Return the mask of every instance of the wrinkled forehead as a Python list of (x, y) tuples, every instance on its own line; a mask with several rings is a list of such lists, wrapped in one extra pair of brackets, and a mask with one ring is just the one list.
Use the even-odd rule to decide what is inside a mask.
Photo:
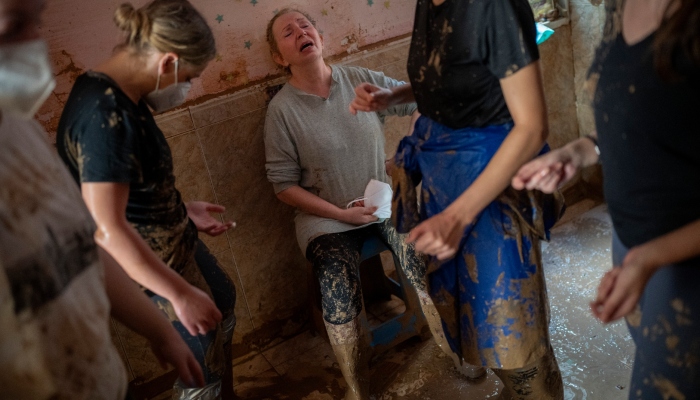
[(281, 32), (285, 29), (297, 24), (306, 23), (311, 23), (304, 15), (300, 13), (295, 11), (291, 11), (281, 16), (276, 19), (273, 25), (273, 32)]

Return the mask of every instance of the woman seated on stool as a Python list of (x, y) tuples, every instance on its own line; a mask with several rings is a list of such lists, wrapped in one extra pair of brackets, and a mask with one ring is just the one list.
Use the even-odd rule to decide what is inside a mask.
[(303, 12), (292, 9), (283, 9), (268, 23), (267, 36), (274, 61), (283, 66), (290, 74), (289, 81), (270, 102), (265, 124), (266, 168), (268, 178), (280, 200), (297, 208), (296, 231), (300, 247), (312, 265), (321, 289), (323, 317), (333, 349), (348, 387), (345, 399), (369, 399), (368, 343), (364, 343), (360, 321), (363, 305), (359, 274), (361, 252), (365, 239), (378, 235), (395, 253), (411, 283), (424, 292), (425, 265), (378, 210), (354, 199), (362, 196), (371, 179), (380, 189), (388, 180), (384, 165), (385, 154), (382, 124), (384, 116), (391, 114), (405, 116), (418, 113), (414, 104), (390, 108), (385, 112), (352, 116), (347, 108), (355, 96), (354, 87), (366, 81), (382, 86), (395, 86), (402, 83), (377, 72), (357, 67), (327, 65), (322, 57), (323, 41), (310, 18)]

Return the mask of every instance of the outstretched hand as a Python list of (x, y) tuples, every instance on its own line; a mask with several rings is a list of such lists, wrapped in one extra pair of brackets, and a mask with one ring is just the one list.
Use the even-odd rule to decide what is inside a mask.
[(645, 264), (635, 259), (634, 254), (631, 250), (624, 260), (622, 266), (613, 269), (607, 272), (601, 280), (596, 298), (590, 305), (594, 316), (605, 323), (612, 322), (627, 315), (633, 311), (642, 295), (649, 280), (655, 271), (654, 267)]
[(454, 256), (458, 248), (467, 225), (457, 219), (446, 213), (442, 212), (426, 220), (410, 231), (407, 243), (414, 243), (416, 251), (435, 256), (440, 260), (444, 260)]
[(375, 85), (366, 82), (359, 85), (355, 88), (355, 92), (356, 96), (348, 107), (351, 114), (356, 115), (358, 111), (371, 112), (384, 110), (391, 106), (390, 100), (393, 93), (390, 89), (385, 88), (381, 88)]
[(185, 204), (186, 205), (188, 216), (195, 224), (198, 230), (211, 236), (217, 236), (223, 233), (229, 229), (236, 226), (234, 221), (228, 221), (223, 223), (218, 219), (212, 216), (210, 213), (223, 213), (226, 207), (202, 201), (192, 201)]
[(516, 189), (539, 190), (546, 193), (552, 193), (557, 190), (560, 186), (570, 180), (581, 167), (580, 160), (576, 157), (566, 148), (555, 150), (536, 158), (522, 166), (515, 175), (512, 180), (512, 186)]

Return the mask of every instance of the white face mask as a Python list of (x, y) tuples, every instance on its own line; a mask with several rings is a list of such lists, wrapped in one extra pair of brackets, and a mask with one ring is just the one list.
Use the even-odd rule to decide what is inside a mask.
[(42, 40), (36, 40), (0, 46), (0, 111), (25, 119), (29, 119), (33, 117), (55, 87), (55, 82), (48, 58), (48, 48), (46, 42)]
[(358, 201), (364, 201), (365, 207), (377, 207), (377, 210), (372, 214), (381, 219), (390, 218), (391, 216), (391, 207), (393, 192), (389, 184), (377, 180), (371, 179), (367, 186), (364, 193), (364, 197), (353, 200), (347, 207), (349, 208), (353, 204)]
[(184, 102), (191, 87), (191, 83), (187, 82), (177, 83), (178, 69), (178, 64), (179, 60), (175, 60), (175, 83), (159, 91), (160, 76), (161, 78), (160, 72), (158, 73), (156, 89), (145, 97), (145, 102), (156, 112), (160, 112), (179, 106)]

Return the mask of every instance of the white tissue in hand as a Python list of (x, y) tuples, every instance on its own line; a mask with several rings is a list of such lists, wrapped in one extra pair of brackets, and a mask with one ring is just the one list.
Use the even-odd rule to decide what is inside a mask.
[(365, 207), (377, 207), (377, 210), (372, 214), (381, 219), (391, 217), (391, 205), (393, 192), (389, 184), (377, 180), (371, 179), (367, 186), (364, 193), (364, 201)]

